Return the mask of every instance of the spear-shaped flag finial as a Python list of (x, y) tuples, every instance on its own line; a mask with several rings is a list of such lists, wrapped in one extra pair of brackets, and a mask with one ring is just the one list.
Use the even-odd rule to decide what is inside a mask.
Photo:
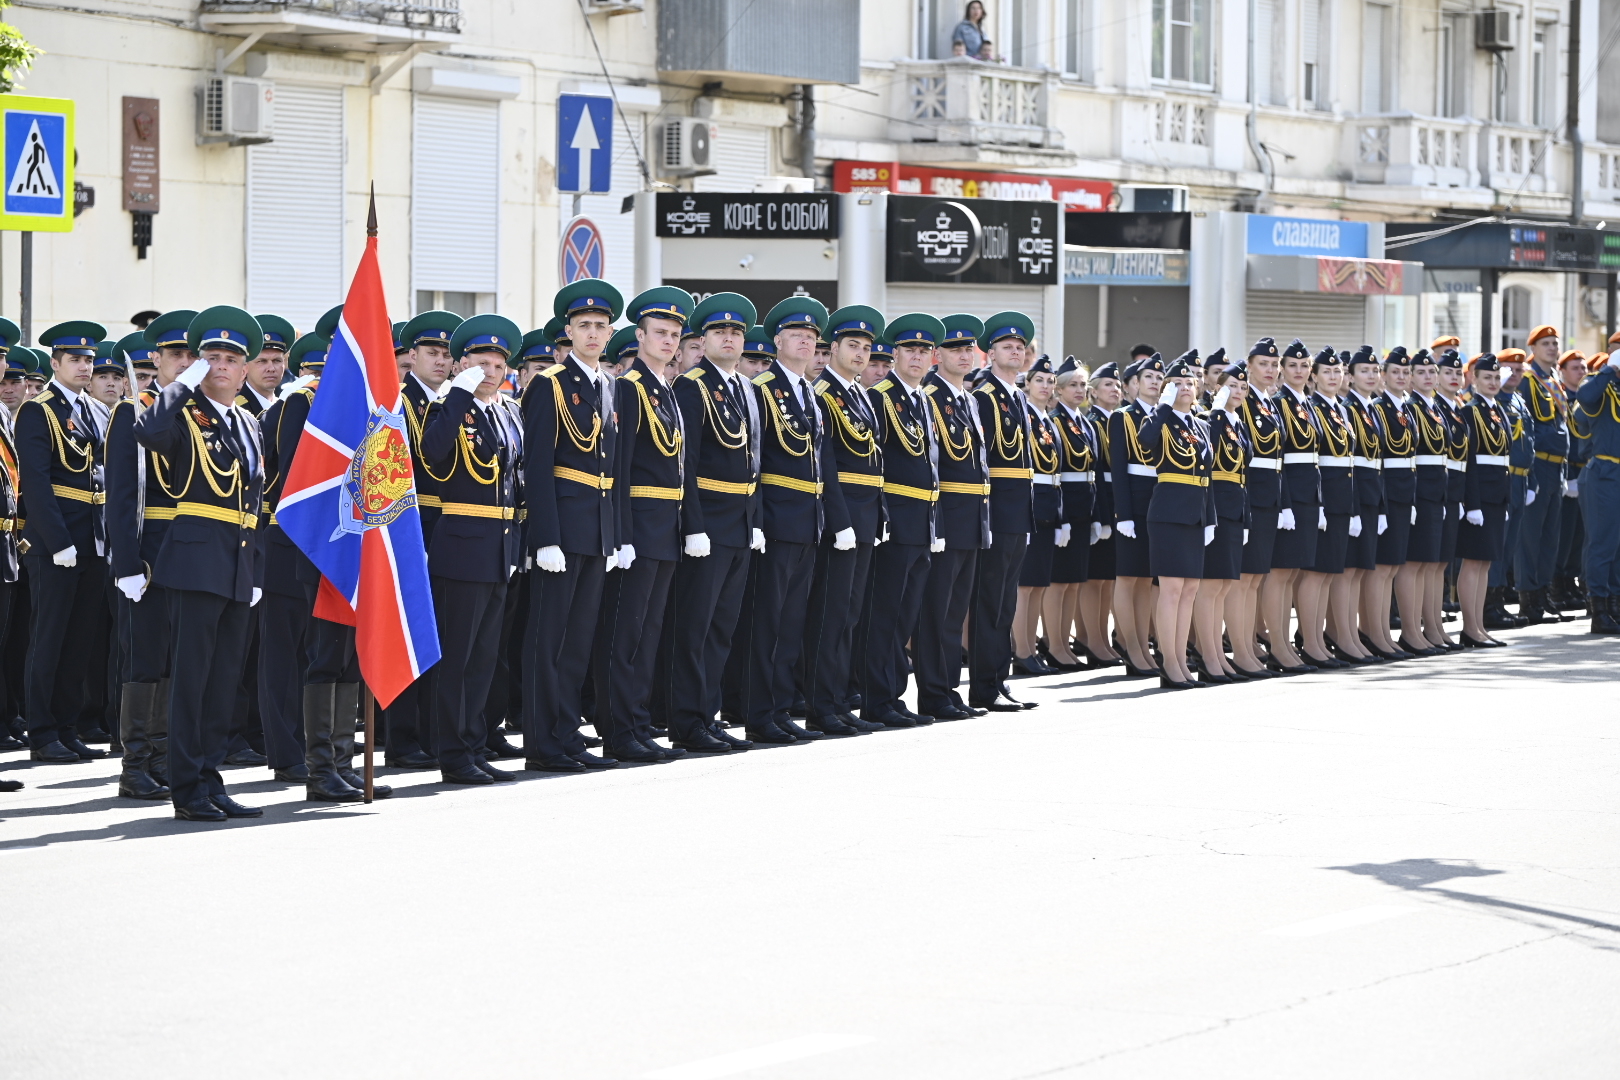
[(371, 185), (367, 223), (367, 238), (375, 238), (378, 234), (378, 225), (375, 196), (375, 185), (374, 180)]

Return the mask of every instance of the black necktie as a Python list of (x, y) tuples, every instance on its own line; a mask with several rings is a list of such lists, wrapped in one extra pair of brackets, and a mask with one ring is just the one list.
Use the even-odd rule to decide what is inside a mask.
[(90, 410), (87, 396), (81, 395), (76, 404), (75, 412), (77, 413), (79, 425), (83, 427), (85, 435), (91, 442), (99, 444), (100, 440), (98, 427)]

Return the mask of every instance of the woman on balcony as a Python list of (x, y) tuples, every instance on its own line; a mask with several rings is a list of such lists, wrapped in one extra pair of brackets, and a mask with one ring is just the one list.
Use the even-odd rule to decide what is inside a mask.
[(971, 0), (966, 6), (963, 18), (953, 29), (951, 40), (954, 55), (956, 44), (963, 45), (963, 54), (978, 59), (985, 41), (982, 25), (986, 16), (985, 8), (979, 0)]

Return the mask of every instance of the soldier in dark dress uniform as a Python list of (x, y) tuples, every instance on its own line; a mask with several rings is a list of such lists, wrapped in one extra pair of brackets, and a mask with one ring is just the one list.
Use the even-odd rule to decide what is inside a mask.
[[(20, 471), (9, 409), (0, 408), (0, 467), (0, 643), (5, 642), (12, 631), (21, 576), (21, 561), (18, 546), (18, 527), (20, 511)], [(24, 743), (12, 736), (10, 724), (17, 713), (15, 708), (9, 707), (10, 689), (0, 678), (0, 702), (8, 705), (6, 712), (0, 713), (0, 752), (23, 749)], [(0, 359), (7, 362), (7, 373), (11, 372), (9, 353), (20, 337), (20, 330), (9, 320), (0, 320)], [(15, 381), (20, 382), (20, 372)]]
[(1052, 583), (1043, 597), (1042, 619), (1048, 630), (1047, 652), (1043, 658), (1061, 671), (1079, 671), (1085, 666), (1071, 649), (1070, 627), (1080, 630), (1079, 593), (1088, 576), (1094, 518), (1097, 458), (1096, 433), (1086, 412), (1086, 373), (1070, 355), (1057, 371), (1051, 417), (1059, 439), (1063, 524), (1068, 526), (1069, 540), (1054, 552)]
[[(1577, 390), (1575, 410), (1586, 439), (1587, 461), (1582, 471), (1579, 490), (1585, 541), (1582, 556), (1582, 572), (1588, 592), (1587, 604), (1591, 615), (1590, 632), (1596, 634), (1620, 634), (1620, 382), (1612, 359), (1589, 376)], [(1620, 351), (1620, 333), (1610, 338), (1610, 347)], [(1471, 478), (1475, 469), (1474, 458), (1470, 465)]]
[(1364, 529), (1354, 488), (1354, 435), (1344, 398), (1346, 375), (1340, 355), (1330, 346), (1321, 349), (1313, 361), (1311, 403), (1319, 434), (1319, 470), (1321, 499), (1316, 554), (1312, 564), (1300, 572), (1297, 588), (1304, 661), (1320, 668), (1346, 667), (1349, 661), (1336, 657), (1327, 642), (1329, 637), (1341, 639), (1352, 635), (1359, 594), (1354, 579), (1346, 580), (1349, 545)]
[(1227, 620), (1234, 664), (1241, 671), (1267, 670), (1256, 651), (1257, 631), (1262, 620), (1261, 594), (1270, 575), (1283, 497), (1283, 475), (1281, 417), (1272, 398), (1278, 384), (1281, 365), (1280, 351), (1273, 338), (1266, 337), (1252, 345), (1245, 360), (1249, 387), (1240, 411), (1252, 453), (1245, 475), (1249, 522), (1243, 551), (1240, 582), (1227, 599)]
[(1109, 438), (1110, 416), (1124, 401), (1124, 391), (1117, 362), (1106, 362), (1091, 372), (1088, 389), (1089, 408), (1085, 411), (1095, 433), (1097, 455), (1095, 492), (1086, 581), (1080, 588), (1079, 611), (1085, 639), (1081, 643), (1087, 668), (1101, 668), (1121, 665), (1122, 661), (1112, 647), (1108, 630), (1113, 602), (1116, 568), (1113, 523), (1115, 519), (1111, 444)]
[[(1364, 345), (1346, 360), (1348, 387), (1341, 399), (1350, 430), (1356, 514), (1362, 519), (1360, 533), (1348, 539), (1344, 576), (1346, 589), (1352, 591), (1363, 624), (1375, 606), (1375, 576), (1379, 538), (1388, 525), (1384, 496), (1383, 471), (1384, 437), (1380, 410), (1375, 406), (1381, 380), (1378, 357), (1371, 346)], [(1359, 633), (1348, 632), (1356, 629), (1356, 614), (1350, 614), (1349, 625), (1325, 640), (1335, 656), (1346, 662), (1381, 662), (1380, 658), (1363, 645)]]
[(221, 305), (195, 316), (187, 333), (188, 346), (201, 358), (184, 370), (134, 422), (135, 438), (170, 464), (176, 512), (152, 568), (152, 584), (169, 591), (171, 639), (168, 774), (177, 819), (217, 822), (230, 817), (259, 817), (263, 810), (245, 807), (226, 794), (219, 770), (227, 755), (232, 714), (246, 652), (250, 607), (260, 599), (258, 549), (254, 536), (260, 521), (264, 455), (256, 421), (233, 403), (245, 379), (247, 359), (259, 353), (263, 336), (254, 317), (239, 309)]
[(724, 753), (751, 748), (752, 744), (727, 733), (715, 719), (720, 706), (722, 673), (730, 653), (746, 587), (751, 550), (765, 546), (757, 525), (758, 436), (757, 397), (738, 368), (747, 333), (756, 316), (752, 303), (738, 294), (721, 292), (697, 305), (689, 322), (703, 333), (705, 357), (674, 382), (684, 433), (683, 557), (676, 570), (669, 606), (672, 613), (661, 642), (658, 686), (667, 690), (655, 694), (654, 715), (664, 719), (673, 746), (697, 753)]
[(1062, 446), (1052, 411), (1055, 405), (1055, 371), (1049, 356), (1044, 354), (1036, 359), (1025, 373), (1023, 389), (1029, 417), (1032, 476), (1033, 528), (1020, 567), (1012, 633), (1014, 674), (1037, 677), (1057, 671), (1041, 658), (1038, 630), (1046, 593), (1051, 584), (1053, 563), (1058, 545), (1069, 543), (1062, 522), (1064, 511), (1062, 500)]
[(853, 663), (852, 641), (866, 600), (874, 552), (883, 528), (883, 456), (877, 429), (878, 417), (860, 381), (875, 339), (884, 333), (884, 319), (874, 308), (854, 304), (831, 313), (828, 334), (832, 339), (828, 365), (814, 384), (826, 421), (826, 439), (830, 444), (839, 480), (837, 492), (857, 541), (853, 549), (839, 549), (832, 535), (823, 535), (818, 547), (809, 608), (800, 686), (805, 700), (807, 728), (827, 735), (848, 736), (882, 727), (853, 714), (852, 678), (867, 658), (863, 648), (859, 665)]
[(1557, 611), (1549, 608), (1548, 592), (1557, 556), (1571, 442), (1568, 425), (1568, 396), (1556, 374), (1559, 345), (1557, 330), (1548, 324), (1534, 328), (1528, 337), (1529, 359), (1517, 392), (1534, 452), (1532, 470), (1535, 482), (1521, 515), (1514, 569), (1521, 613), (1530, 623), (1561, 620)]
[(1415, 493), (1415, 514), (1408, 543), (1407, 561), (1396, 574), (1397, 595), (1405, 585), (1414, 591), (1416, 606), (1411, 619), (1403, 608), (1399, 647), (1417, 656), (1431, 656), (1442, 652), (1441, 596), (1444, 575), (1443, 550), (1445, 506), (1448, 488), (1448, 433), (1436, 392), (1438, 372), (1434, 357), (1426, 348), (1411, 357), (1412, 392), (1407, 400), (1407, 414), (1413, 420)]
[(524, 745), (527, 768), (550, 772), (570, 772), (615, 767), (617, 759), (588, 753), (581, 731), (581, 676), (587, 671), (609, 559), (628, 569), (634, 550), (619, 555), (629, 538), (620, 535), (618, 506), (614, 498), (619, 432), (611, 382), (599, 363), (624, 302), (615, 288), (598, 279), (583, 279), (560, 290), (554, 299), (554, 313), (567, 319), (572, 346), (566, 358), (530, 381), (523, 398), (526, 547), (538, 572), (531, 580), (531, 601), (525, 640)]
[(1461, 560), (1458, 581), (1463, 626), (1459, 641), (1465, 647), (1496, 647), (1504, 644), (1490, 635), (1485, 620), (1485, 599), (1491, 565), (1505, 549), (1506, 522), (1511, 489), (1509, 470), (1510, 422), (1499, 399), (1502, 371), (1496, 355), (1484, 352), (1469, 361), (1474, 387), (1469, 401), (1458, 410), (1468, 428), (1468, 468), (1464, 474), (1463, 520), (1458, 530), (1457, 553)]
[(1216, 532), (1213, 541), (1204, 548), (1203, 576), (1194, 605), (1193, 619), (1199, 657), (1198, 682), (1207, 683), (1245, 681), (1269, 675), (1262, 669), (1241, 670), (1226, 657), (1222, 642), (1222, 626), (1228, 610), (1227, 601), (1240, 578), (1244, 536), (1248, 530), (1249, 515), (1246, 481), (1247, 464), (1252, 453), (1240, 411), (1249, 391), (1246, 362), (1225, 366), (1206, 413), (1212, 454), (1211, 492), (1215, 513)]
[(1385, 515), (1377, 549), (1377, 567), (1372, 576), (1372, 596), (1364, 584), (1361, 623), (1372, 653), (1386, 659), (1403, 660), (1412, 657), (1390, 638), (1389, 612), (1393, 594), (1403, 625), (1420, 620), (1421, 595), (1415, 575), (1400, 573), (1408, 560), (1409, 546), (1417, 516), (1416, 439), (1410, 404), (1411, 358), (1405, 348), (1397, 345), (1385, 355), (1383, 389), (1376, 400), (1377, 419), (1383, 436), (1382, 468), (1385, 502)]
[[(1466, 419), (1462, 414), (1465, 376), (1461, 354), (1454, 348), (1448, 347), (1437, 351), (1436, 358), (1438, 381), (1435, 402), (1447, 432), (1446, 469), (1447, 482), (1440, 558), (1442, 570), (1432, 596), (1425, 594), (1425, 607), (1435, 604), (1442, 613), (1448, 601), (1455, 566), (1456, 548), (1464, 507), (1469, 451), (1469, 431)], [(1441, 616), (1437, 616), (1432, 624), (1436, 633), (1428, 635), (1434, 643), (1450, 652), (1464, 647), (1451, 640), (1445, 629)]]
[(1156, 452), (1140, 439), (1140, 431), (1147, 423), (1161, 393), (1164, 368), (1163, 358), (1156, 353), (1127, 367), (1123, 381), (1130, 400), (1110, 416), (1108, 427), (1113, 483), (1115, 530), (1115, 582), (1113, 611), (1119, 639), (1127, 655), (1127, 672), (1133, 677), (1159, 676), (1148, 641), (1154, 609), (1146, 518), (1159, 473)]

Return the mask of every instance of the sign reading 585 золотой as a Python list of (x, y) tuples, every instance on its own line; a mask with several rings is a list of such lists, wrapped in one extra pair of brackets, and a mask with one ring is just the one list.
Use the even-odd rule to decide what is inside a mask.
[(0, 160), (3, 164), (4, 194), (0, 206), (0, 230), (35, 231), (69, 231), (73, 230), (74, 184), (74, 104), (73, 100), (0, 94)]

